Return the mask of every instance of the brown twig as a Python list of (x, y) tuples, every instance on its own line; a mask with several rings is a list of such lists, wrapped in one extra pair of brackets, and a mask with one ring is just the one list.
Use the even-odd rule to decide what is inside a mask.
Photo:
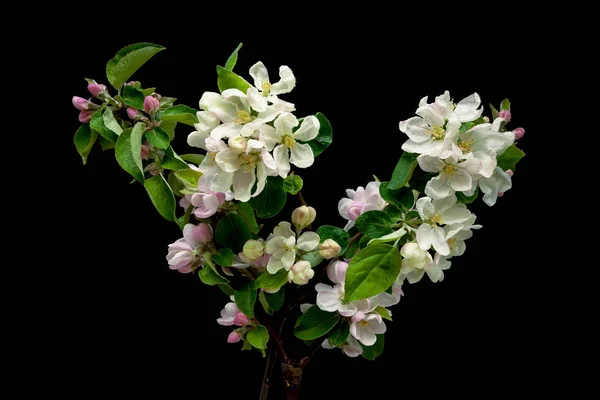
[(348, 247), (349, 249), (353, 243), (361, 238), (364, 235), (360, 232), (357, 232), (351, 239), (349, 242)]
[(274, 330), (270, 322), (268, 317), (263, 320), (263, 321), (267, 328), (271, 336), (275, 342), (281, 355), (281, 358), (284, 363), (288, 363), (289, 359), (286, 353), (282, 340), (280, 339), (280, 335)]
[(296, 195), (298, 200), (299, 201), (301, 205), (308, 206), (307, 202), (305, 200), (302, 195), (301, 191), (298, 191)]
[(259, 400), (267, 400), (271, 382), (271, 378), (273, 369), (277, 356), (277, 350), (269, 347), (268, 354), (266, 363), (265, 372), (263, 378)]

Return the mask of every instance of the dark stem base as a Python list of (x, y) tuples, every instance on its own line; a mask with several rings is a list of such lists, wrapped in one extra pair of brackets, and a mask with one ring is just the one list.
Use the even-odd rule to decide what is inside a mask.
[(282, 363), (283, 380), (285, 385), (286, 395), (286, 400), (297, 400), (299, 397), (299, 391), (300, 391), (303, 367), (300, 362), (290, 360), (287, 362)]

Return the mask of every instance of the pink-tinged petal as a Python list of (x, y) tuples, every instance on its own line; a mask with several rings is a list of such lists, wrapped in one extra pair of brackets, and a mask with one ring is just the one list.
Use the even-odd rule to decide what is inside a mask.
[(235, 317), (234, 320), (234, 324), (238, 326), (244, 326), (248, 324), (249, 320), (249, 319), (244, 313), (240, 312), (238, 312)]
[(234, 343), (238, 342), (242, 339), (242, 335), (238, 332), (236, 331), (232, 331), (229, 335), (227, 341), (227, 343)]
[(338, 206), (338, 210), (341, 216), (346, 219), (350, 219), (348, 213), (348, 211), (350, 207), (353, 202), (351, 199), (347, 198), (343, 198), (339, 201)]
[(341, 304), (338, 309), (338, 311), (342, 316), (347, 317), (352, 317), (357, 312), (357, 308), (355, 304), (351, 303), (349, 304)]
[(331, 262), (327, 268), (327, 274), (329, 279), (334, 283), (340, 285), (344, 284), (346, 272), (349, 265), (345, 261), (337, 261)]

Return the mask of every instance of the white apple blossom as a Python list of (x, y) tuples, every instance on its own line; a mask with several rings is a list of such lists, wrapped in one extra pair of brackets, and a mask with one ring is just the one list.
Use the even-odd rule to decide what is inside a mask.
[(307, 252), (315, 249), (319, 244), (320, 240), (319, 235), (314, 232), (305, 232), (296, 240), (296, 235), (291, 229), (291, 224), (285, 221), (280, 223), (274, 230), (272, 237), (267, 241), (264, 252), (271, 255), (267, 267), (267, 271), (273, 275), (282, 269), (289, 271), (296, 261), (296, 253), (300, 250)]
[[(452, 100), (449, 91), (445, 91), (442, 95), (436, 97), (434, 103), (428, 104), (441, 114), (448, 120), (449, 120), (452, 115), (456, 115), (461, 123), (473, 121), (480, 117), (484, 108), (480, 108), (481, 104), (481, 100), (479, 95), (475, 93), (463, 99), (456, 104)], [(421, 100), (420, 106), (426, 106), (427, 96)]]
[[(278, 105), (282, 101), (277, 98), (277, 95), (291, 92), (295, 86), (296, 82), (295, 76), (288, 66), (280, 66), (279, 71), (280, 81), (276, 83), (272, 84), (269, 79), (268, 69), (259, 61), (251, 67), (249, 72), (253, 79), (255, 87), (252, 87), (247, 90), (248, 97), (253, 99), (253, 108), (260, 112), (266, 111), (268, 106), (268, 102)], [(293, 111), (293, 105), (291, 105), (292, 109)]]
[(375, 181), (368, 183), (365, 189), (361, 185), (356, 190), (346, 189), (347, 198), (342, 198), (338, 204), (338, 210), (341, 216), (349, 221), (344, 228), (347, 231), (353, 227), (356, 220), (362, 213), (373, 210), (381, 210), (388, 204), (381, 196), (379, 192), (380, 183)]
[(421, 269), (416, 268), (407, 273), (402, 272), (398, 278), (401, 282), (407, 279), (411, 285), (420, 281), (426, 272), (432, 283), (438, 282), (443, 280), (444, 275), (443, 271), (449, 269), (452, 263), (439, 253), (436, 253), (431, 262), (430, 262)]
[(185, 224), (183, 231), (183, 237), (168, 246), (168, 253), (166, 257), (170, 269), (174, 269), (181, 273), (187, 273), (192, 272), (194, 267), (202, 263), (201, 254), (202, 256), (202, 245), (208, 243), (212, 237), (212, 228), (203, 222), (197, 225), (191, 224)]
[(461, 124), (457, 116), (452, 115), (448, 121), (445, 120), (444, 116), (429, 106), (418, 108), (417, 113), (418, 117), (413, 117), (405, 121), (400, 122), (400, 130), (410, 138), (401, 146), (403, 150), (411, 153), (424, 154), (434, 157), (440, 156), (451, 149), (451, 139), (455, 133), (459, 130)]
[[(343, 352), (348, 356), (353, 358), (358, 356), (362, 354), (363, 349), (359, 342), (351, 336), (348, 336), (346, 340), (340, 347)], [(336, 347), (332, 346), (328, 339), (325, 339), (322, 344), (322, 347), (326, 349), (332, 349)]]
[(369, 299), (357, 300), (350, 303), (345, 303), (344, 298), (344, 286), (339, 284), (332, 286), (323, 283), (319, 283), (314, 286), (317, 293), (316, 303), (319, 308), (325, 311), (332, 312), (339, 312), (341, 316), (348, 317), (353, 316), (357, 311), (368, 312), (373, 310), (377, 305)]
[(206, 140), (209, 136), (212, 130), (217, 127), (220, 123), (219, 119), (216, 114), (209, 111), (200, 111), (196, 113), (199, 122), (194, 124), (196, 130), (188, 135), (187, 139), (188, 145), (206, 150)]
[(300, 168), (306, 168), (310, 166), (314, 163), (314, 154), (311, 147), (305, 143), (300, 143), (297, 141), (302, 141), (306, 142), (315, 138), (318, 134), (320, 127), (320, 121), (314, 116), (305, 117), (298, 129), (294, 133), (294, 128), (300, 123), (292, 113), (283, 113), (274, 121), (274, 127), (267, 125), (260, 126), (260, 140), (264, 143), (267, 150), (273, 150), (273, 155), (275, 159), (280, 177), (285, 178), (290, 170), (290, 163)]
[(463, 160), (459, 160), (459, 154), (452, 153), (443, 159), (426, 155), (421, 155), (417, 158), (420, 168), (426, 172), (439, 172), (439, 175), (429, 180), (426, 185), (425, 190), (426, 195), (435, 200), (439, 200), (452, 195), (456, 191), (468, 191), (472, 189), (473, 181), (472, 176), (480, 172), (481, 168), (481, 163), (478, 159), (470, 158)]
[[(401, 298), (404, 294), (401, 284), (394, 283), (392, 286), (392, 294), (385, 292), (381, 293), (374, 297), (373, 300), (377, 305), (385, 308), (393, 306), (400, 302)], [(387, 310), (390, 314), (391, 316), (391, 311)]]
[(386, 333), (386, 327), (385, 323), (380, 315), (375, 313), (366, 314), (366, 313), (360, 311), (353, 315), (351, 320), (350, 333), (354, 338), (366, 346), (371, 346), (375, 343), (377, 339), (376, 335)]
[(428, 250), (432, 247), (442, 255), (449, 256), (450, 250), (446, 240), (446, 233), (440, 225), (454, 224), (463, 222), (469, 220), (471, 214), (464, 204), (456, 204), (456, 197), (453, 193), (452, 195), (440, 200), (433, 200), (428, 197), (424, 197), (417, 200), (416, 205), (417, 210), (423, 222), (419, 227), (417, 231), (417, 241), (421, 249)]
[[(481, 191), (484, 193), (483, 200), (488, 206), (493, 206), (496, 202), (500, 192), (504, 193), (512, 188), (512, 183), (511, 176), (499, 167), (496, 167), (493, 174), (490, 178), (481, 177), (478, 181), (478, 185)], [(470, 192), (466, 193), (467, 196), (474, 194), (475, 186)]]
[[(420, 248), (418, 244), (413, 242), (405, 243), (400, 251), (403, 258), (402, 262), (401, 271), (401, 275), (421, 275), (425, 268), (433, 262), (433, 258), (429, 252)], [(408, 282), (413, 283), (410, 278)]]
[(249, 318), (240, 310), (234, 301), (234, 297), (230, 296), (231, 302), (227, 303), (220, 313), (221, 317), (216, 320), (221, 325), (226, 326), (230, 326), (234, 325), (239, 326), (244, 326), (249, 323)]

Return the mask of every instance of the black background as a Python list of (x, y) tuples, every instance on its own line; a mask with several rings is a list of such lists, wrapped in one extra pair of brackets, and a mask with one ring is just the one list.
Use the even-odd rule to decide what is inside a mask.
[[(492, 209), (480, 202), (472, 207), (483, 227), (467, 243), (467, 254), (454, 260), (442, 283), (432, 284), (426, 277), (416, 285), (404, 285), (405, 297), (393, 308), (394, 322), (387, 324), (385, 353), (375, 362), (346, 358), (339, 350), (320, 351), (306, 371), (301, 398), (353, 398), (360, 392), (379, 398), (435, 394), (484, 396), (538, 390), (535, 372), (551, 357), (539, 342), (549, 298), (540, 291), (541, 262), (528, 242), (539, 235), (535, 202), (541, 191), (539, 180), (544, 133), (539, 117), (540, 102), (545, 100), (537, 62), (544, 54), (546, 42), (525, 29), (525, 21), (511, 15), (511, 29), (504, 29), (499, 21), (484, 27), (410, 24), (405, 17), (376, 20), (374, 28), (346, 20), (337, 28), (322, 29), (307, 17), (278, 30), (256, 21), (243, 26), (203, 27), (203, 18), (216, 18), (208, 14), (194, 22), (182, 22), (178, 29), (139, 29), (113, 34), (108, 28), (58, 36), (55, 49), (69, 67), (58, 72), (65, 91), (58, 92), (54, 112), (64, 118), (64, 135), (56, 145), (57, 181), (55, 223), (70, 233), (55, 238), (63, 251), (55, 255), (64, 266), (56, 274), (48, 330), (55, 339), (48, 362), (61, 376), (50, 384), (66, 395), (102, 394), (107, 396), (159, 394), (163, 397), (179, 397), (180, 392), (207, 399), (206, 390), (216, 388), (223, 399), (257, 398), (265, 362), (257, 352), (239, 352), (240, 344), (226, 344), (228, 329), (215, 323), (227, 299), (219, 290), (202, 285), (197, 277), (170, 271), (165, 260), (167, 245), (181, 236), (176, 226), (161, 219), (140, 186), (118, 167), (113, 152), (94, 148), (85, 167), (70, 140), (79, 123), (70, 102), (73, 95), (88, 97), (84, 76), (106, 84), (104, 65), (120, 47), (143, 40), (167, 47), (133, 76), (145, 86), (195, 108), (203, 91), (217, 91), (215, 65), (223, 64), (238, 42), (245, 42), (235, 71), (245, 77), (250, 66), (261, 59), (275, 82), (278, 65), (289, 65), (298, 79), (295, 90), (281, 97), (296, 104), (297, 117), (323, 112), (333, 124), (334, 141), (309, 170), (299, 171), (305, 182), (304, 198), (318, 210), (317, 224), (344, 225), (336, 206), (345, 189), (367, 184), (374, 174), (382, 180), (389, 180), (406, 138), (398, 129), (398, 122), (413, 115), (422, 96), (433, 97), (448, 89), (455, 101), (477, 91), (485, 104), (511, 98), (514, 128), (521, 125), (528, 131), (519, 145), (527, 154), (516, 170), (512, 188)], [(184, 141), (191, 128), (179, 125), (174, 146), (179, 153), (192, 152)]]

